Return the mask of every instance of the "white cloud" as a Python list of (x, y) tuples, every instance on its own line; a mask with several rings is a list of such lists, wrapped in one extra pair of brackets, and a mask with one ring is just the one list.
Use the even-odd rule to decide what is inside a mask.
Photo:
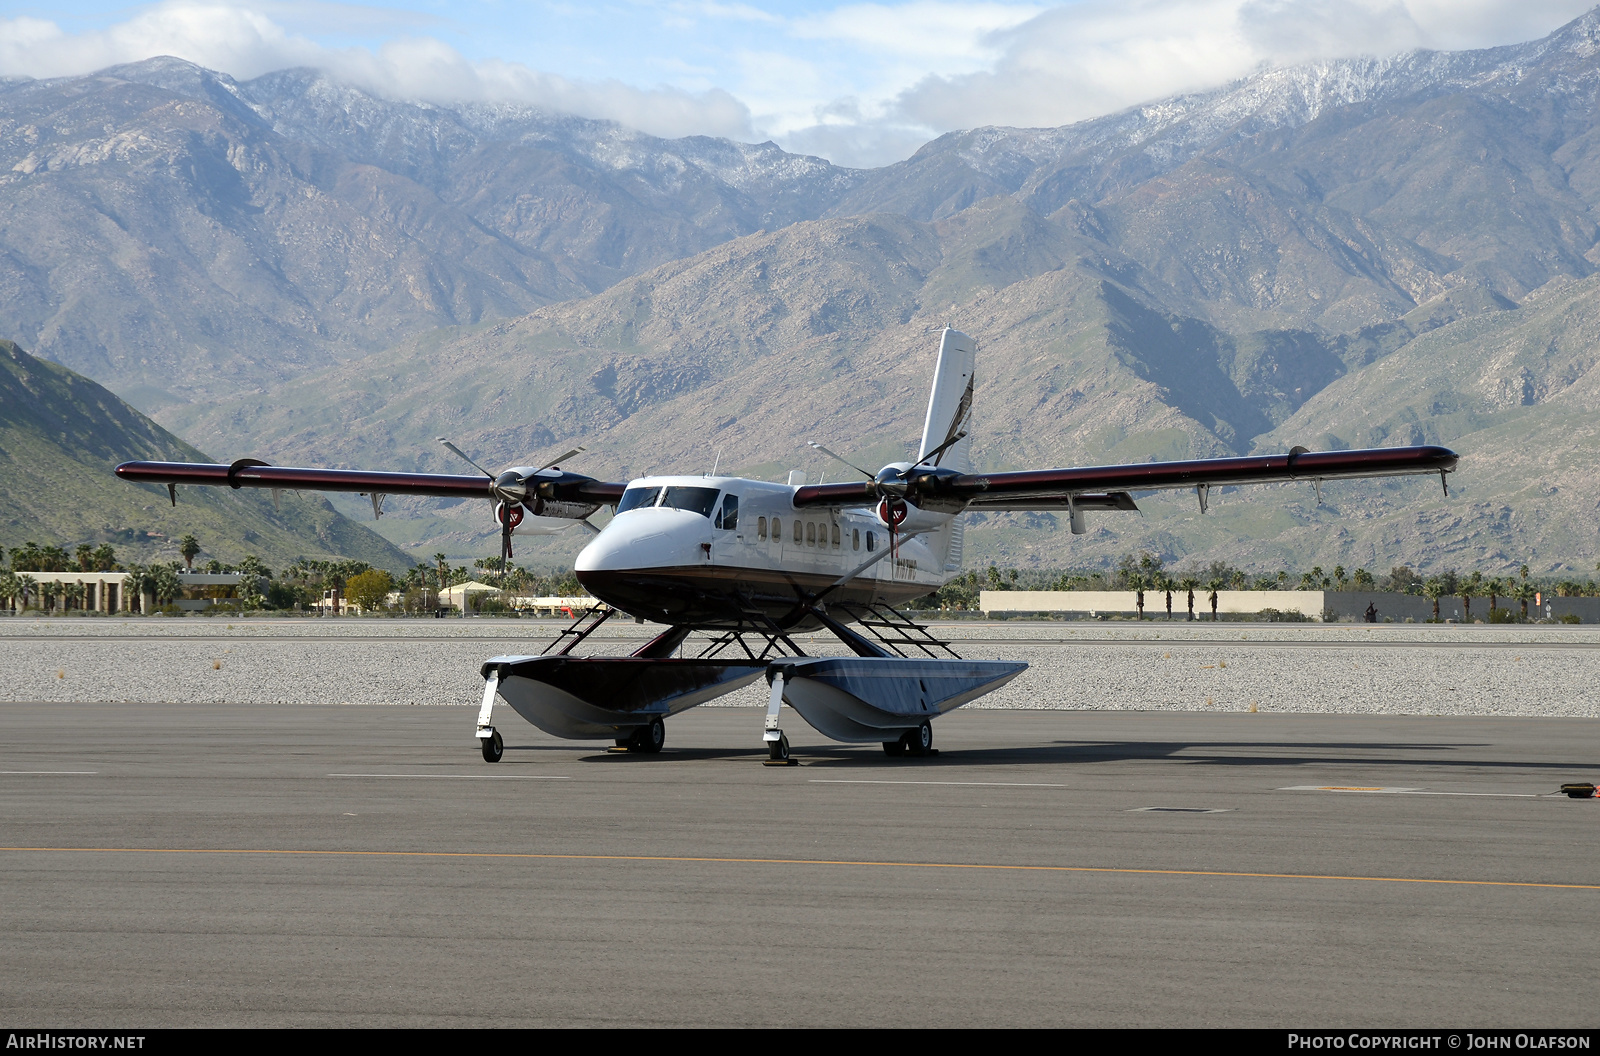
[(953, 76), (931, 75), (901, 96), (898, 108), (902, 117), (941, 131), (987, 124), (1051, 126), (1069, 123), (1177, 93), (1213, 87), (1263, 67), (1320, 58), (1394, 54), (1419, 47), (1462, 50), (1539, 38), (1587, 9), (1593, 0), (1126, 0), (1089, 0), (1052, 10), (987, 38), (1000, 57), (986, 70)]
[(264, 13), (242, 5), (168, 0), (103, 29), (69, 35), (54, 23), (34, 18), (0, 19), (0, 75), (42, 77), (72, 76), (159, 55), (172, 55), (244, 80), (286, 67), (306, 66), (324, 69), (337, 78), (389, 97), (447, 103), (469, 101), (516, 102), (583, 116), (615, 120), (653, 134), (670, 137), (701, 134), (748, 139), (754, 134), (747, 107), (726, 91), (715, 88), (695, 93), (668, 87), (643, 89), (616, 79), (581, 82), (502, 60), (471, 61), (445, 42), (429, 37), (411, 36), (388, 40), (374, 48), (331, 48), (289, 31)]
[(993, 32), (1017, 26), (1045, 11), (1044, 4), (960, 3), (941, 0), (914, 0), (908, 3), (890, 5), (873, 3), (845, 5), (827, 12), (798, 19), (791, 25), (791, 34), (799, 38), (842, 42), (881, 54), (886, 52), (926, 60), (975, 60), (995, 58), (995, 51), (985, 40)]
[[(624, 7), (487, 3), (452, 7), (448, 16), (328, 0), (166, 0), (80, 33), (38, 17), (0, 18), (0, 75), (64, 76), (168, 53), (245, 79), (288, 66), (312, 66), (384, 96), (445, 102), (508, 101), (617, 121), (662, 136), (701, 134), (747, 139), (771, 136), (789, 148), (823, 155), (844, 164), (877, 165), (903, 157), (937, 133), (984, 124), (1061, 125), (1183, 91), (1210, 88), (1265, 66), (1321, 57), (1394, 53), (1415, 47), (1474, 48), (1538, 38), (1583, 11), (1593, 0), (1059, 0), (918, 0), (848, 3), (793, 17), (760, 0), (636, 0)], [(470, 58), (435, 34), (476, 40), (491, 58)], [(558, 52), (582, 78), (535, 68)], [(671, 80), (669, 85), (639, 86), (648, 76)]]

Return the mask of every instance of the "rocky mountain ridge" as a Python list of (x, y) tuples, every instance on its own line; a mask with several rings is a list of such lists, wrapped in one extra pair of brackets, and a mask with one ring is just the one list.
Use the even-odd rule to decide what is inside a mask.
[[(446, 433), (493, 462), (523, 462), (562, 443), (588, 443), (586, 471), (616, 476), (712, 461), (778, 476), (798, 460), (816, 475), (807, 439), (882, 461), (903, 455), (924, 401), (928, 330), (949, 321), (975, 335), (982, 349), (979, 458), (996, 467), (1189, 457), (1290, 446), (1440, 440), (1469, 456), (1455, 490), (1486, 518), (1475, 528), (1416, 483), (1349, 485), (1339, 502), (1225, 502), (1209, 518), (1157, 499), (1141, 519), (1105, 519), (1088, 538), (1070, 539), (1047, 517), (989, 517), (970, 536), (976, 554), (1043, 564), (1101, 563), (1142, 545), (1174, 558), (1304, 552), (1317, 539), (1346, 565), (1591, 561), (1594, 515), (1574, 497), (1525, 516), (1527, 479), (1469, 467), (1539, 421), (1577, 423), (1588, 367), (1577, 353), (1483, 368), (1480, 389), (1523, 394), (1554, 417), (1471, 403), (1482, 395), (1439, 383), (1457, 341), (1521, 342), (1556, 327), (1549, 305), (1588, 298), (1600, 253), (1600, 18), (1591, 12), (1542, 41), (1485, 51), (1306, 64), (1061, 129), (977, 129), (940, 138), (903, 163), (867, 173), (725, 140), (659, 140), (610, 125), (511, 107), (438, 107), (386, 101), (300, 70), (240, 83), (165, 59), (78, 80), (0, 85), (0, 316), (77, 298), (40, 324), (63, 359), (73, 347), (115, 385), (141, 393), (167, 424), (215, 451), (313, 463), (445, 468), (431, 437)], [(489, 538), (478, 518), (425, 520), (417, 503), (378, 527), (414, 550)], [(1592, 467), (1593, 442), (1576, 423), (1525, 437), (1535, 467)], [(137, 259), (182, 297), (130, 279)], [(1591, 337), (1588, 316), (1567, 314), (1572, 349)], [(160, 347), (151, 319), (183, 338)]]

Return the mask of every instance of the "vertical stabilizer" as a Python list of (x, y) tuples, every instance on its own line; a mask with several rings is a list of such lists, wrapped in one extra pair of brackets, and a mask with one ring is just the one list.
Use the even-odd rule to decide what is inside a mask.
[[(958, 433), (969, 432), (975, 379), (975, 343), (967, 335), (948, 327), (943, 332), (918, 459), (919, 463)], [(939, 466), (963, 472), (970, 472), (970, 437), (956, 443), (937, 456)]]
[[(918, 458), (919, 463), (928, 459), (928, 455), (959, 434), (970, 434), (934, 456), (940, 467), (964, 473), (972, 471), (970, 457), (972, 408), (975, 385), (975, 342), (962, 332), (947, 327), (943, 332)], [(958, 515), (928, 542), (936, 554), (943, 553), (945, 571), (957, 571), (962, 567), (964, 546), (964, 522)]]

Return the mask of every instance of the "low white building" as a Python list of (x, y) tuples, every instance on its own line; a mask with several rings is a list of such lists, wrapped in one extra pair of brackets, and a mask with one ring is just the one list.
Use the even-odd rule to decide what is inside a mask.
[(537, 615), (552, 616), (577, 617), (597, 604), (594, 598), (586, 596), (519, 596), (508, 599), (510, 606), (520, 612), (531, 612)]
[[(152, 613), (156, 606), (155, 597), (147, 591), (140, 597), (130, 596), (126, 585), (132, 573), (71, 571), (63, 572), (24, 571), (16, 574), (31, 580), (34, 585), (29, 591), (29, 603), (37, 605), (40, 594), (39, 585), (56, 584), (82, 587), (82, 597), (69, 598), (58, 594), (51, 611), (130, 612)], [(205, 609), (219, 600), (235, 597), (245, 577), (242, 573), (207, 573), (179, 572), (177, 578), (184, 595), (174, 601), (180, 609), (195, 611)], [(12, 600), (11, 611), (20, 611), (21, 598)]]
[[(980, 591), (980, 609), (986, 614), (1058, 612), (1091, 616), (1104, 615), (1134, 615), (1138, 612), (1136, 591)], [(1254, 614), (1266, 609), (1299, 613), (1314, 620), (1321, 620), (1327, 606), (1323, 591), (1252, 591), (1222, 590), (1218, 592), (1218, 614)], [(1166, 617), (1166, 591), (1147, 589), (1144, 593), (1144, 613), (1147, 618), (1155, 616)], [(1173, 618), (1188, 618), (1187, 590), (1173, 590), (1172, 594)], [(1197, 618), (1211, 615), (1209, 592), (1196, 588), (1194, 613)]]
[(459, 609), (472, 607), (472, 597), (497, 596), (501, 593), (499, 588), (476, 581), (468, 582), (452, 586), (438, 592), (439, 602), (441, 606)]

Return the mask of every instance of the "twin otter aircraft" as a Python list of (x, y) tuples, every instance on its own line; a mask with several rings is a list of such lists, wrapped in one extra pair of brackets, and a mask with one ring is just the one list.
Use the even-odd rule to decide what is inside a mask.
[[(1137, 510), (1131, 492), (1193, 487), (1203, 513), (1212, 487), (1303, 480), (1364, 477), (1450, 473), (1458, 465), (1455, 452), (1431, 446), (1312, 453), (1298, 446), (1286, 454), (987, 474), (971, 471), (968, 436), (974, 389), (975, 343), (957, 330), (943, 330), (918, 458), (890, 464), (856, 482), (812, 485), (712, 476), (661, 476), (610, 484), (548, 465), (479, 476), (274, 467), (251, 458), (224, 465), (129, 461), (116, 468), (124, 480), (168, 485), (195, 485), (356, 492), (371, 496), (376, 515), (386, 494), (481, 498), (493, 503), (507, 557), (512, 535), (570, 527), (609, 504), (617, 514), (576, 557), (576, 576), (601, 605), (578, 619), (540, 656), (497, 656), (483, 663), (486, 684), (476, 732), (486, 761), (500, 760), (504, 743), (491, 718), (497, 696), (538, 728), (565, 738), (610, 738), (633, 751), (659, 752), (664, 740), (663, 719), (765, 677), (772, 685), (764, 738), (772, 762), (789, 762), (789, 744), (778, 723), (785, 702), (821, 733), (842, 742), (880, 742), (890, 756), (931, 752), (931, 720), (1004, 685), (1027, 667), (1020, 663), (966, 660), (894, 611), (894, 606), (934, 591), (962, 570), (964, 511), (1066, 511), (1073, 534), (1084, 533), (1086, 511)], [(574, 657), (571, 651), (616, 610), (668, 628), (627, 657)], [(808, 658), (789, 635), (818, 627), (833, 633), (855, 656)], [(681, 648), (693, 630), (713, 632), (710, 644), (691, 658)]]

